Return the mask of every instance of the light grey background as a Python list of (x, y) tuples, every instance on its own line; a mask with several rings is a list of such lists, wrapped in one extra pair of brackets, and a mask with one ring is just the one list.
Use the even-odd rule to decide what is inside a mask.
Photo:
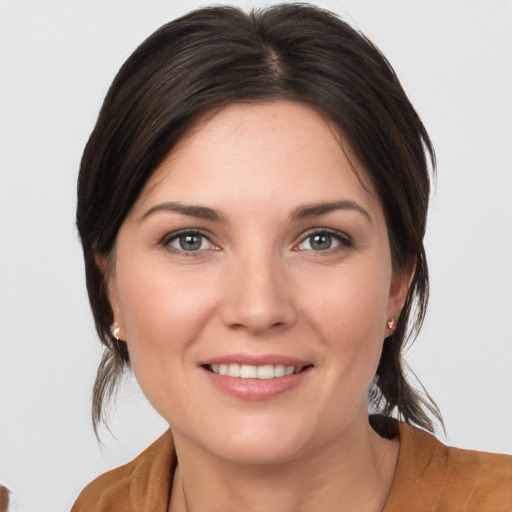
[[(105, 432), (103, 449), (96, 444), (90, 421), (90, 393), (100, 354), (85, 291), (80, 248), (74, 226), (75, 184), (80, 156), (108, 86), (120, 65), (143, 39), (161, 24), (205, 2), (150, 0), (0, 0), (0, 477), (21, 496), (27, 512), (52, 512), (69, 509), (80, 488), (103, 471), (127, 461), (159, 435), (167, 426), (150, 410), (132, 378), (125, 383), (112, 415), (111, 434)], [(313, 2), (345, 16), (370, 36), (389, 58), (430, 133), (437, 150), (439, 169), (437, 192), (432, 202), (427, 247), (432, 277), (431, 305), (423, 332), (407, 356), (413, 368), (438, 403), (446, 420), (450, 444), (489, 451), (512, 452), (512, 0), (348, 0)], [(236, 1), (232, 4), (247, 7), (264, 3)]]

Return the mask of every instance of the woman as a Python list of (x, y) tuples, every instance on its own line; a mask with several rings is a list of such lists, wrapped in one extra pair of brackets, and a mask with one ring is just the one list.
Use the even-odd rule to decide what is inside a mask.
[[(509, 510), (512, 506), (512, 458), (447, 448), (432, 437), (432, 415), (441, 420), (435, 403), (417, 393), (406, 380), (401, 359), (405, 338), (420, 327), (428, 297), (428, 274), (423, 243), (429, 192), (428, 158), (435, 160), (429, 137), (386, 60), (368, 40), (330, 13), (304, 5), (284, 5), (248, 15), (236, 9), (219, 7), (195, 11), (159, 29), (133, 53), (114, 80), (83, 156), (79, 180), (77, 222), (84, 249), (88, 290), (98, 332), (106, 348), (94, 387), (94, 425), (102, 419), (102, 406), (125, 367), (130, 366), (152, 406), (168, 421), (171, 429), (131, 463), (98, 478), (78, 498), (72, 511), (337, 510), (385, 511), (412, 510)], [(367, 397), (369, 388), (372, 404), (383, 414), (368, 417)]]

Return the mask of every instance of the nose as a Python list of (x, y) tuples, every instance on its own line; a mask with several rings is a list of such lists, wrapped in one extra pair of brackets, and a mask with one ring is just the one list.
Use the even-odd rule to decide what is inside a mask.
[(293, 301), (293, 289), (284, 269), (271, 255), (253, 255), (244, 258), (240, 258), (233, 264), (229, 277), (225, 283), (223, 304), (221, 314), (224, 324), (231, 328), (245, 330), (253, 335), (283, 329), (293, 324), (296, 318), (296, 310)]

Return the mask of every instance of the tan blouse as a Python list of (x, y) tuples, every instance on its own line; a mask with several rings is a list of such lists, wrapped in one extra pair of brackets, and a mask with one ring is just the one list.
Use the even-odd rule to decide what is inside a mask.
[[(396, 472), (390, 493), (383, 512), (512, 512), (512, 456), (480, 452), (447, 447), (430, 434), (406, 424), (399, 424), (400, 450)], [(83, 490), (70, 512), (166, 512), (172, 483), (172, 475), (177, 464), (172, 435), (168, 431), (130, 463), (101, 475)]]

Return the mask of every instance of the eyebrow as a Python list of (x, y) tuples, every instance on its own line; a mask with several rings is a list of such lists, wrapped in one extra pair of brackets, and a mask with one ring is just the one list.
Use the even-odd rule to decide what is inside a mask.
[(300, 220), (312, 217), (319, 216), (338, 210), (350, 210), (358, 212), (364, 216), (366, 220), (372, 223), (372, 218), (366, 210), (356, 202), (349, 200), (343, 200), (337, 201), (319, 203), (309, 204), (297, 207), (291, 214), (291, 220)]
[(217, 210), (207, 207), (195, 205), (187, 205), (176, 202), (165, 202), (156, 205), (151, 208), (140, 217), (139, 222), (145, 219), (149, 216), (157, 212), (164, 211), (175, 212), (183, 215), (220, 222), (224, 222), (225, 220), (224, 216)]
[[(368, 212), (356, 202), (348, 200), (337, 201), (309, 204), (300, 206), (293, 210), (290, 216), (291, 220), (295, 221), (322, 215), (338, 210), (350, 210), (358, 212), (364, 216), (372, 224), (372, 220)], [(151, 208), (140, 217), (139, 222), (156, 212), (165, 211), (175, 212), (180, 214), (198, 218), (220, 222), (225, 222), (225, 217), (217, 210), (207, 207), (196, 205), (187, 205), (177, 202), (166, 202), (155, 205)]]

